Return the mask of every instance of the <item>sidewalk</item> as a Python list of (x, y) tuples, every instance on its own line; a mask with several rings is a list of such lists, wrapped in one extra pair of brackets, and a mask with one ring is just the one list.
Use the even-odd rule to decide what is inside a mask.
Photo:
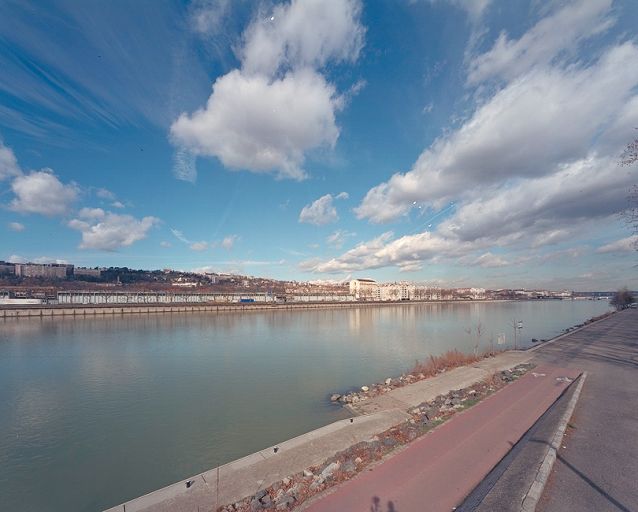
[(581, 372), (543, 365), (475, 406), (458, 415), (370, 471), (364, 472), (307, 507), (307, 512), (332, 512), (337, 511), (360, 512), (399, 512), (450, 511), (473, 489), (561, 394), (569, 385), (564, 378), (575, 379)]

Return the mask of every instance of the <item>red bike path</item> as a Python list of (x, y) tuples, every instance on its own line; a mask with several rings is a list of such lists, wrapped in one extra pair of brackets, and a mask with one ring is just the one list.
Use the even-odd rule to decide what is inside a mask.
[(427, 512), (451, 511), (470, 493), (554, 402), (570, 384), (566, 377), (572, 380), (579, 376), (580, 371), (549, 366), (538, 367), (468, 410), (454, 416), (445, 423), (377, 466), (360, 474), (311, 504), (305, 511), (312, 512)]

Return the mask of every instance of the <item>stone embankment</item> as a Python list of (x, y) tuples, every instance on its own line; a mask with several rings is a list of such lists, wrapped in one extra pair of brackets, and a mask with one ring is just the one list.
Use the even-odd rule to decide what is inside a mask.
[[(531, 354), (511, 351), (482, 360), (473, 365), (448, 370), (433, 377), (396, 387), (388, 391), (347, 406), (355, 414), (352, 418), (339, 421), (285, 442), (190, 478), (113, 508), (109, 512), (158, 511), (230, 511), (285, 510), (295, 507), (328, 486), (351, 476), (404, 443), (431, 429), (451, 415), (469, 405), (482, 396), (483, 389), (490, 393), (520, 375), (524, 368), (518, 366), (530, 360)], [(496, 373), (501, 381), (483, 388), (483, 384), (491, 382)]]
[(423, 402), (409, 411), (409, 419), (376, 435), (372, 439), (360, 442), (336, 454), (318, 466), (309, 467), (300, 472), (290, 475), (253, 495), (234, 503), (219, 507), (218, 512), (246, 512), (292, 510), (298, 507), (314, 496), (333, 486), (348, 480), (401, 447), (406, 445), (443, 423), (456, 413), (474, 405), (511, 382), (517, 380), (534, 366), (528, 363), (493, 374), (470, 388), (454, 390), (430, 400)]

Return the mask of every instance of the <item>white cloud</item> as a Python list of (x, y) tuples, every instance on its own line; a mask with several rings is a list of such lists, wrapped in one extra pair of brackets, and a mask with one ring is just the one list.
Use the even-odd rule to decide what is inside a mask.
[(336, 222), (339, 219), (336, 208), (333, 203), (333, 199), (347, 199), (349, 195), (345, 192), (342, 192), (334, 197), (330, 194), (326, 194), (313, 202), (303, 207), (301, 211), (298, 219), (300, 223), (306, 223), (313, 224), (318, 226)]
[(7, 258), (8, 263), (26, 263), (27, 259), (22, 256), (14, 254)]
[[(638, 49), (633, 43), (625, 43), (607, 50), (600, 59), (589, 66), (575, 65), (564, 68), (536, 68), (526, 75), (511, 82), (482, 106), (457, 130), (440, 138), (422, 153), (410, 172), (394, 174), (388, 181), (371, 189), (355, 211), (359, 218), (368, 218), (374, 222), (390, 221), (408, 213), (414, 201), (438, 203), (476, 191), (477, 187), (501, 183), (517, 178), (533, 177), (556, 172), (562, 165), (587, 156), (592, 149), (592, 142), (600, 138), (607, 152), (616, 151), (627, 141), (614, 127), (614, 119), (623, 114), (633, 116), (633, 110), (627, 108), (634, 103), (635, 89), (638, 85)], [(610, 140), (609, 128), (614, 129), (615, 140)]]
[(37, 213), (49, 216), (62, 215), (66, 213), (71, 205), (77, 198), (79, 191), (78, 187), (73, 183), (65, 185), (49, 169), (40, 171), (33, 171), (29, 174), (16, 177), (13, 181), (11, 187), (16, 197), (11, 201), (10, 206), (12, 210), (24, 213)]
[(438, 231), (444, 236), (464, 241), (486, 240), (490, 243), (505, 245), (516, 242), (522, 242), (533, 247), (538, 247), (567, 239), (577, 233), (576, 227), (582, 230), (587, 221), (610, 217), (623, 208), (628, 190), (636, 178), (635, 174), (619, 173), (616, 159), (609, 157), (603, 158), (591, 156), (564, 166), (554, 174), (533, 179), (525, 180), (514, 186), (490, 191), (483, 190), (480, 195), (462, 205), (454, 214), (439, 225)]
[(622, 253), (631, 252), (635, 251), (638, 247), (638, 236), (634, 235), (607, 244), (600, 247), (595, 251), (598, 253)]
[(302, 179), (307, 175), (303, 168), (306, 151), (322, 147), (333, 148), (339, 135), (335, 119), (336, 112), (343, 107), (347, 96), (339, 95), (334, 85), (327, 82), (319, 70), (330, 62), (350, 62), (356, 60), (363, 43), (364, 30), (359, 21), (361, 8), (359, 0), (293, 0), (276, 6), (267, 12), (261, 11), (244, 33), (243, 44), (238, 51), (242, 66), (217, 79), (206, 106), (190, 114), (182, 113), (170, 128), (171, 141), (177, 146), (174, 171), (179, 178), (193, 181), (195, 155), (215, 156), (229, 169), (274, 174), (281, 178)]
[(10, 230), (16, 232), (21, 232), (25, 230), (25, 225), (21, 223), (17, 222), (9, 222), (7, 225)]
[(518, 40), (511, 40), (504, 31), (499, 36), (491, 50), (475, 58), (470, 64), (468, 81), (475, 84), (481, 81), (495, 77), (511, 79), (524, 73), (534, 66), (548, 64), (568, 50), (573, 50), (585, 40), (611, 27), (614, 21), (610, 14), (612, 0), (577, 0), (569, 3), (556, 12), (540, 21)]
[(172, 247), (172, 244), (170, 242), (166, 241), (161, 241), (160, 244), (161, 247), (164, 248), (168, 248)]
[(392, 266), (397, 266), (406, 270), (415, 270), (424, 260), (435, 260), (445, 257), (459, 257), (467, 253), (473, 246), (468, 243), (460, 243), (456, 240), (446, 239), (438, 235), (427, 232), (411, 235), (406, 235), (391, 241), (393, 232), (387, 232), (369, 241), (361, 243), (339, 257), (324, 262), (315, 260), (304, 261), (300, 265), (300, 269), (321, 273), (331, 273), (348, 272)]
[(505, 259), (502, 256), (494, 254), (490, 252), (486, 252), (478, 257), (471, 261), (466, 263), (467, 264), (479, 266), (483, 268), (490, 268), (503, 267), (511, 264)]
[(337, 230), (326, 238), (326, 242), (330, 245), (338, 249), (340, 249), (348, 238), (356, 236), (356, 233), (350, 232), (346, 230)]
[(305, 151), (324, 145), (330, 148), (334, 145), (339, 133), (335, 123), (335, 110), (341, 105), (335, 90), (320, 74), (308, 69), (302, 69), (272, 81), (261, 75), (246, 75), (237, 70), (231, 72), (217, 80), (206, 108), (197, 111), (191, 115), (182, 114), (171, 128), (171, 136), (176, 144), (200, 155), (217, 156), (224, 165), (231, 169), (246, 169), (259, 173), (274, 173), (283, 178), (303, 179), (306, 175), (302, 167)]
[(72, 219), (68, 224), (72, 229), (76, 229), (82, 233), (82, 243), (78, 246), (82, 249), (94, 249), (112, 251), (131, 245), (137, 241), (146, 238), (148, 231), (160, 221), (156, 218), (149, 216), (139, 219), (129, 215), (121, 215), (110, 212), (105, 212), (100, 209), (84, 209), (80, 211), (79, 218)]
[(228, 235), (222, 240), (220, 245), (225, 249), (227, 250), (231, 250), (234, 246), (235, 242), (239, 240), (239, 236), (237, 235)]
[(190, 249), (194, 251), (202, 251), (207, 250), (209, 246), (208, 242), (204, 241), (198, 241), (200, 242), (195, 242), (191, 244), (190, 245)]
[(18, 176), (22, 173), (18, 165), (16, 157), (11, 149), (3, 144), (0, 139), (0, 181), (11, 177)]
[(111, 206), (115, 208), (121, 209), (125, 208), (125, 206), (122, 202), (118, 201), (113, 201), (115, 202), (111, 203)]
[(365, 31), (359, 22), (361, 6), (359, 1), (349, 0), (293, 0), (289, 3), (277, 5), (270, 13), (264, 13), (253, 22), (244, 35), (244, 45), (241, 52), (243, 68), (248, 74), (259, 73), (271, 76), (284, 69), (297, 68), (319, 68), (324, 66), (330, 61), (355, 61), (362, 47)]

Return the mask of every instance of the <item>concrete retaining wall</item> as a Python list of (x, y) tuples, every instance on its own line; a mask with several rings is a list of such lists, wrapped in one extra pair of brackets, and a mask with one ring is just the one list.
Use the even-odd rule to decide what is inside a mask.
[[(30, 306), (16, 307), (0, 307), (0, 319), (31, 317), (83, 317), (109, 315), (168, 313), (224, 312), (236, 311), (241, 312), (264, 310), (276, 310), (280, 311), (287, 310), (310, 309), (341, 308), (386, 306), (399, 304), (404, 305), (429, 302), (427, 301), (403, 301), (399, 302), (366, 302), (344, 303), (321, 303), (253, 304), (169, 305), (128, 305), (106, 306), (62, 306), (34, 307)], [(438, 304), (450, 301), (433, 301)]]

